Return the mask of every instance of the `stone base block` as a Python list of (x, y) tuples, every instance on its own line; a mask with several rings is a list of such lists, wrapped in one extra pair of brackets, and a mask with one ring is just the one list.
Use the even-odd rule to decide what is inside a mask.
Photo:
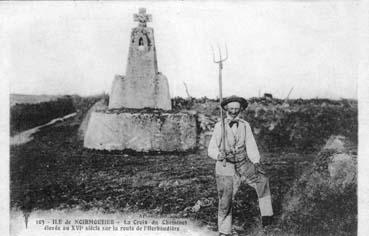
[(96, 111), (92, 112), (84, 139), (84, 147), (92, 149), (105, 150), (121, 150), (130, 149), (138, 152), (159, 151), (169, 152), (172, 151), (185, 151), (193, 149), (196, 147), (197, 134), (196, 119), (194, 115), (186, 113), (177, 113), (119, 112), (106, 110), (104, 111)]

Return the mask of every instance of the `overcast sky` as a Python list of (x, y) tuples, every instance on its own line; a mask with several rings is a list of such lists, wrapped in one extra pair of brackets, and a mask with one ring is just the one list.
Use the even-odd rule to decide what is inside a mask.
[(218, 95), (218, 67), (212, 62), (211, 45), (227, 43), (230, 57), (225, 63), (223, 73), (225, 95), (237, 94), (246, 97), (258, 96), (259, 93), (270, 92), (277, 97), (284, 98), (293, 86), (292, 98), (309, 98), (316, 97), (339, 98), (357, 98), (358, 34), (358, 1), (298, 1), (200, 2), (136, 2), (0, 2), (0, 32), (3, 37), (1, 65), (6, 78), (10, 79), (10, 92), (30, 94), (74, 94), (87, 95), (110, 91), (112, 82), (115, 74), (125, 74), (131, 28), (138, 24), (132, 20), (139, 7), (145, 7), (154, 20), (147, 25), (154, 28), (159, 70), (168, 78), (171, 96), (186, 96), (183, 81), (188, 85), (191, 95), (197, 97), (207, 96), (214, 97)]

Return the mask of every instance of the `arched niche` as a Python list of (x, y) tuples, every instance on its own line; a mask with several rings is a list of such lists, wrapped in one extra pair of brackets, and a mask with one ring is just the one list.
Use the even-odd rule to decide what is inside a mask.
[(141, 32), (137, 32), (137, 34), (135, 36), (134, 42), (134, 46), (138, 48), (143, 48), (147, 50), (150, 50), (151, 44), (150, 40), (147, 35)]

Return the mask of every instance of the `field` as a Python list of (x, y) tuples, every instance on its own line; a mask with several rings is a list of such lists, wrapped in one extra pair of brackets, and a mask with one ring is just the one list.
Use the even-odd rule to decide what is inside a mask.
[(55, 100), (61, 96), (45, 95), (34, 95), (16, 94), (10, 94), (10, 106), (12, 106), (18, 104), (35, 104), (43, 102), (47, 102), (53, 100)]
[[(75, 110), (73, 102), (72, 97), (68, 96), (61, 97), (47, 101), (42, 101), (38, 100), (38, 96), (34, 99), (29, 98), (29, 103), (18, 103), (10, 107), (10, 134), (13, 135), (18, 133), (44, 124), (55, 118), (59, 118), (64, 116), (75, 112)], [(34, 102), (39, 101), (41, 102)]]
[[(79, 135), (79, 127), (89, 107), (100, 98), (74, 99), (75, 108), (80, 114), (73, 119), (43, 129), (35, 135), (33, 140), (27, 144), (11, 147), (10, 156), (11, 204), (12, 208), (28, 211), (39, 209), (99, 209), (106, 212), (134, 212), (142, 210), (159, 215), (173, 215), (191, 218), (216, 231), (217, 209), (218, 202), (214, 174), (214, 161), (207, 157), (206, 147), (209, 140), (210, 128), (217, 112), (215, 102), (210, 100), (185, 102), (181, 100), (175, 104), (177, 109), (185, 109), (189, 107), (199, 112), (201, 138), (198, 149), (189, 153), (173, 153), (159, 154), (111, 152), (97, 152), (84, 149)], [(256, 137), (261, 149), (264, 164), (269, 176), (275, 214), (274, 225), (265, 232), (266, 235), (284, 235), (291, 230), (287, 227), (282, 228), (280, 220), (286, 195), (296, 181), (311, 164), (324, 144), (324, 136), (320, 144), (308, 145), (298, 134), (304, 121), (299, 120), (300, 126), (288, 132), (294, 132), (296, 136), (289, 139), (291, 143), (282, 143), (279, 149), (276, 142), (270, 139), (278, 132), (271, 128), (267, 110), (263, 116), (255, 116), (255, 109), (242, 114), (250, 119), (253, 126), (261, 129)], [(234, 207), (234, 223), (241, 235), (254, 235), (260, 224), (260, 219), (256, 194), (251, 187), (243, 186), (238, 193)], [(301, 235), (319, 235), (319, 231), (311, 232), (294, 232), (290, 233)], [(354, 133), (356, 123), (339, 131), (345, 132), (349, 130)], [(283, 116), (275, 126), (278, 131), (285, 122)], [(347, 231), (342, 235), (355, 235), (356, 226)], [(334, 115), (341, 109), (358, 109), (349, 105), (340, 106)], [(194, 210), (194, 205), (200, 205), (200, 209)], [(354, 120), (358, 110), (352, 116)], [(291, 109), (298, 105), (291, 104)], [(292, 116), (286, 115), (290, 121)], [(337, 119), (338, 125), (343, 123)], [(330, 106), (327, 110), (334, 110)], [(344, 135), (351, 136), (351, 132)], [(272, 106), (278, 107), (278, 103)], [(322, 115), (325, 119), (331, 119)]]

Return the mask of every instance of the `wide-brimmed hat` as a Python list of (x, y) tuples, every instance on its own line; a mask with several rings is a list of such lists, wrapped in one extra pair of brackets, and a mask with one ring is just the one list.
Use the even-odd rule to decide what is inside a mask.
[(233, 95), (233, 96), (228, 97), (224, 99), (223, 100), (221, 104), (221, 106), (225, 111), (226, 109), (225, 107), (228, 103), (233, 102), (239, 102), (241, 106), (241, 109), (246, 109), (248, 105), (248, 102), (244, 98)]

